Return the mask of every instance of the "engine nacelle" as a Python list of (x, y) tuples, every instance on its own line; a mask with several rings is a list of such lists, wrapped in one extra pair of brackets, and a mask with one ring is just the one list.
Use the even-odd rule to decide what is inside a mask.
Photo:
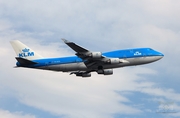
[(107, 62), (107, 63), (112, 64), (117, 64), (121, 62), (119, 58), (110, 58)]
[(104, 69), (102, 70), (98, 70), (97, 72), (98, 74), (111, 75), (113, 74), (113, 69)]
[(76, 73), (76, 76), (83, 77), (91, 77), (91, 73)]
[(89, 56), (95, 59), (98, 59), (102, 57), (102, 53), (100, 52), (93, 52), (89, 54)]

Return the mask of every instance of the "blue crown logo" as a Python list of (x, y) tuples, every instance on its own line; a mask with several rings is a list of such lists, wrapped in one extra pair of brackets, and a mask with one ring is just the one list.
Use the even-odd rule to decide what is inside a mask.
[(23, 53), (28, 52), (31, 50), (26, 48), (21, 50), (23, 51), (21, 52), (25, 52)]

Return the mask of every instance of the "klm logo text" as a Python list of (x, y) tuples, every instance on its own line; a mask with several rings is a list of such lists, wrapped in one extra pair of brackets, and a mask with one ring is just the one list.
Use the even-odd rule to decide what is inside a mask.
[(143, 55), (139, 52), (137, 51), (133, 54), (136, 56)]
[(24, 48), (26, 49), (22, 49), (22, 53), (19, 53), (19, 57), (23, 57), (34, 56), (34, 52), (30, 52), (30, 49)]

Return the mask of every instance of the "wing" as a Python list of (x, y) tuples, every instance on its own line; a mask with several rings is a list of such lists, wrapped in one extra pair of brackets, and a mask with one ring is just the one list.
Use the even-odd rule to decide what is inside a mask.
[(75, 51), (75, 52), (79, 53), (83, 53), (90, 52), (88, 50), (84, 48), (79, 46), (74, 43), (62, 38), (62, 39), (64, 42), (65, 43)]
[(95, 71), (99, 74), (109, 75), (113, 74), (113, 73), (112, 69), (104, 69), (103, 66), (107, 64), (116, 64), (125, 63), (129, 63), (128, 61), (123, 59), (117, 58), (110, 58), (103, 55), (102, 54), (101, 52), (93, 52), (86, 49), (76, 44), (65, 39), (62, 39), (64, 42), (66, 44), (76, 52), (76, 55), (84, 61), (84, 63), (88, 69), (87, 71), (77, 71), (69, 73), (71, 74), (75, 74), (77, 76), (85, 77), (89, 77), (91, 76), (91, 72)]
[(75, 51), (77, 56), (84, 60), (88, 58), (88, 56), (90, 53), (90, 51), (76, 44), (65, 39), (62, 39), (64, 42), (66, 44)]
[(101, 66), (106, 63), (111, 63), (112, 61), (118, 63), (123, 63), (127, 62), (126, 60), (122, 59), (109, 58), (101, 54), (103, 53), (99, 52), (93, 52), (86, 49), (76, 44), (65, 39), (62, 39), (64, 42), (66, 44), (75, 51), (77, 56), (81, 58), (83, 60), (84, 60), (85, 65), (89, 68), (99, 68), (97, 67)]
[(76, 52), (75, 56), (76, 55), (81, 58), (85, 62), (86, 66), (89, 66), (87, 67), (94, 65), (95, 63), (96, 65), (98, 61), (99, 64), (100, 60), (101, 60), (105, 58), (105, 56), (103, 56), (101, 52), (92, 52), (78, 45), (73, 42), (71, 42), (65, 39), (62, 39), (64, 42), (66, 44)]

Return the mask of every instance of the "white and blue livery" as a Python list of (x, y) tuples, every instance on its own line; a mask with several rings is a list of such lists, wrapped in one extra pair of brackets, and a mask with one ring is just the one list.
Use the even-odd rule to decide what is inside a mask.
[(17, 67), (22, 67), (38, 69), (50, 70), (55, 71), (70, 72), (70, 74), (75, 74), (76, 76), (85, 77), (89, 77), (91, 76), (91, 72), (96, 72), (99, 74), (108, 75), (112, 75), (113, 73), (113, 68), (117, 68), (121, 67), (138, 65), (151, 63), (160, 59), (164, 56), (163, 54), (154, 50), (150, 48), (141, 48), (129, 49), (112, 51), (103, 53), (99, 52), (93, 52), (82, 47), (76, 44), (65, 39), (62, 39), (64, 42), (66, 44), (76, 52), (75, 54), (76, 56), (65, 57), (49, 58), (44, 58), (40, 55), (24, 44), (17, 40), (14, 40), (10, 42), (15, 51), (17, 55), (16, 59), (17, 63), (16, 62)]

